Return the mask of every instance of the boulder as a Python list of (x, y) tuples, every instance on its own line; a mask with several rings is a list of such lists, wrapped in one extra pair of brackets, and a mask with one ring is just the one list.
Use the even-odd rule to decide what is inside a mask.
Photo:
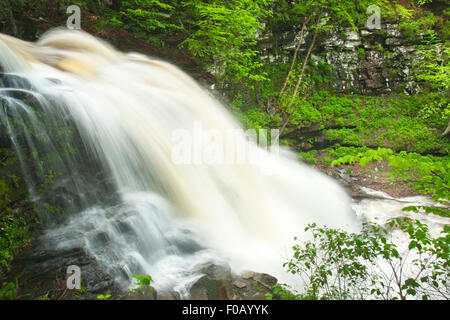
[(264, 300), (267, 294), (272, 293), (273, 288), (277, 282), (276, 278), (267, 274), (247, 271), (239, 275), (233, 274), (228, 266), (212, 264), (200, 269), (207, 272), (195, 282), (190, 289), (190, 298), (196, 300)]

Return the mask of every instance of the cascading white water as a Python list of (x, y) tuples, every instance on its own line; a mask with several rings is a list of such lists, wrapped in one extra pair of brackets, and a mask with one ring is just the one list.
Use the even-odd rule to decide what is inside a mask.
[[(0, 65), (9, 77), (17, 77), (27, 85), (11, 80), (5, 81), (0, 92), (4, 106), (3, 121), (14, 137), (16, 127), (10, 119), (15, 113), (32, 125), (16, 134), (41, 158), (45, 156), (39, 143), (31, 143), (36, 132), (58, 145), (71, 142), (54, 136), (56, 128), (68, 126), (75, 132), (82, 155), (62, 153), (58, 146), (48, 149), (60, 154), (58, 162), (66, 169), (66, 176), (60, 179), (64, 187), (60, 193), (71, 188), (71, 194), (83, 195), (79, 211), (65, 226), (49, 231), (49, 237), (60, 246), (70, 246), (80, 242), (110, 269), (117, 279), (126, 280), (132, 273), (147, 273), (152, 275), (158, 285), (182, 289), (195, 276), (189, 273), (199, 263), (213, 259), (227, 259), (236, 270), (249, 269), (273, 274), (283, 280), (287, 273), (282, 269), (283, 253), (309, 222), (352, 230), (357, 228), (356, 216), (352, 213), (346, 193), (331, 179), (297, 162), (294, 156), (284, 149), (279, 153), (264, 151), (246, 138), (243, 131), (237, 136), (235, 144), (244, 143), (251, 154), (257, 155), (268, 171), (261, 170), (259, 164), (233, 162), (225, 164), (196, 162), (181, 164), (174, 161), (173, 152), (181, 143), (174, 133), (184, 130), (195, 136), (199, 125), (204, 131), (212, 130), (218, 135), (226, 136), (230, 132), (236, 132), (241, 129), (228, 111), (188, 76), (172, 65), (137, 54), (123, 54), (84, 32), (56, 30), (45, 35), (34, 45), (0, 34)], [(19, 92), (40, 105), (40, 118), (17, 96)], [(101, 174), (104, 181), (94, 188), (89, 179), (96, 174)], [(192, 149), (204, 147), (208, 139), (192, 141)], [(231, 152), (223, 141), (218, 140), (223, 153)], [(24, 153), (22, 163), (25, 170), (29, 164)], [(50, 121), (51, 126), (40, 123), (39, 119)], [(20, 143), (12, 140), (19, 152)]]

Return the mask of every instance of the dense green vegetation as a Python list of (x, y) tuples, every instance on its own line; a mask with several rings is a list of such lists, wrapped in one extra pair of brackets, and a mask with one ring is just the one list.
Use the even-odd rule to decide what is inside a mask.
[[(442, 207), (406, 208), (449, 217), (450, 197), (450, 108), (449, 103), (450, 63), (450, 12), (445, 0), (390, 1), (382, 0), (347, 1), (343, 0), (309, 0), (305, 1), (271, 0), (163, 0), (97, 1), (7, 0), (0, 3), (0, 30), (32, 41), (51, 27), (65, 25), (67, 5), (76, 4), (82, 8), (82, 28), (120, 46), (125, 43), (135, 51), (151, 49), (152, 53), (168, 49), (188, 55), (211, 80), (220, 96), (224, 96), (230, 108), (246, 128), (280, 128), (279, 142), (298, 152), (300, 160), (329, 173), (338, 167), (373, 174), (368, 164), (383, 164), (384, 171), (376, 173), (386, 178), (385, 183), (404, 185), (413, 193), (422, 193), (441, 203)], [(318, 227), (307, 227), (313, 233), (314, 241), (294, 246), (294, 258), (285, 265), (289, 272), (302, 275), (307, 285), (304, 292), (293, 293), (281, 285), (271, 298), (346, 299), (374, 297), (382, 299), (430, 298), (430, 292), (448, 299), (449, 295), (441, 288), (448, 288), (442, 277), (448, 276), (448, 227), (440, 238), (431, 239), (426, 226), (417, 221), (394, 220), (389, 227), (404, 231), (409, 237), (409, 251), (432, 256), (433, 262), (416, 261), (421, 275), (405, 277), (396, 283), (386, 283), (387, 274), (371, 279), (366, 263), (382, 258), (392, 266), (402, 263), (407, 251), (401, 252), (387, 237), (387, 228), (366, 224), (361, 234), (349, 234), (342, 231)], [(420, 58), (410, 62), (410, 71), (404, 85), (388, 94), (371, 95), (351, 90), (337, 90), (334, 81), (341, 76), (323, 59), (318, 58), (323, 40), (334, 30), (363, 30), (368, 16), (366, 10), (369, 5), (377, 5), (381, 8), (383, 21), (398, 21), (402, 44), (412, 46)], [(0, 177), (0, 270), (7, 270), (10, 258), (29, 243), (38, 224), (29, 204), (20, 174), (10, 169), (17, 161), (8, 149), (0, 146), (0, 161), (3, 168)], [(390, 46), (380, 43), (376, 49), (387, 62), (398, 58)], [(361, 64), (366, 57), (368, 48), (359, 47), (356, 51)], [(285, 50), (285, 33), (294, 37), (293, 48)], [(413, 93), (407, 90), (407, 81), (419, 85)], [(395, 67), (389, 73), (401, 73), (400, 67)], [(400, 271), (392, 268), (393, 275)], [(98, 299), (110, 299), (107, 295)]]
[(24, 182), (20, 175), (20, 170), (18, 167), (18, 161), (16, 156), (6, 149), (0, 149), (2, 157), (1, 163), (2, 167), (2, 177), (0, 180), (0, 271), (7, 270), (9, 266), (9, 260), (16, 254), (22, 250), (31, 242), (33, 234), (39, 226), (39, 222), (33, 207), (28, 202), (28, 193)]
[[(448, 287), (449, 265), (449, 245), (450, 235), (448, 225), (443, 231), (440, 237), (434, 238), (430, 237), (428, 227), (420, 222), (404, 218), (391, 219), (386, 228), (370, 223), (366, 223), (360, 234), (350, 234), (345, 231), (312, 225), (304, 229), (312, 234), (313, 240), (293, 246), (294, 253), (293, 258), (284, 264), (289, 272), (300, 277), (305, 284), (302, 292), (295, 292), (285, 285), (278, 285), (268, 298), (295, 299), (343, 300), (352, 299), (360, 300), (371, 299), (391, 300), (417, 298), (425, 300), (432, 299), (449, 299), (450, 292)], [(394, 228), (406, 233), (408, 240), (407, 246), (401, 247), (393, 241), (391, 232), (387, 228)]]
[[(128, 290), (128, 294), (135, 295), (135, 294), (143, 296), (147, 294), (152, 295), (153, 295), (153, 290), (150, 284), (154, 281), (153, 280), (150, 275), (139, 275), (133, 274), (131, 277), (134, 279), (135, 283), (134, 282), (134, 287)], [(107, 300), (116, 299), (119, 297), (114, 297), (110, 294), (101, 294), (97, 296), (98, 301), (99, 300)]]

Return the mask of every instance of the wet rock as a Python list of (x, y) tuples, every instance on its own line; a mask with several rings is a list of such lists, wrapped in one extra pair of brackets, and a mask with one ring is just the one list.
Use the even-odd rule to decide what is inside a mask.
[(228, 297), (226, 288), (229, 283), (227, 281), (223, 280), (212, 279), (208, 276), (204, 276), (197, 280), (191, 288), (190, 293), (191, 299), (196, 300), (228, 300)]
[(386, 45), (389, 46), (398, 46), (402, 44), (402, 43), (401, 39), (393, 38), (389, 38), (387, 39), (386, 40)]
[(277, 279), (269, 274), (261, 273), (254, 276), (253, 279), (268, 289), (271, 290), (276, 283), (277, 283)]
[(201, 272), (206, 274), (210, 279), (219, 280), (223, 280), (230, 281), (232, 277), (231, 274), (231, 269), (229, 265), (224, 265), (210, 264), (206, 266), (202, 268), (201, 267)]
[(179, 234), (171, 234), (167, 235), (167, 240), (179, 250), (184, 253), (193, 253), (201, 250), (205, 247), (203, 247), (196, 241), (194, 237), (190, 232), (186, 231), (181, 235)]
[[(110, 272), (111, 266), (102, 265), (82, 248), (60, 249), (48, 245), (44, 240), (36, 243), (32, 248), (18, 256), (12, 263), (12, 267), (6, 278), (0, 280), (13, 281), (17, 279), (18, 287), (17, 299), (39, 299), (46, 298), (54, 300), (62, 300), (85, 299), (96, 300), (99, 294), (112, 294), (112, 299), (129, 300), (181, 300), (180, 294), (172, 290), (157, 290), (152, 287), (142, 287), (132, 291), (119, 286)], [(200, 266), (197, 271), (202, 275), (190, 286), (188, 299), (203, 300), (246, 300), (265, 299), (267, 293), (272, 293), (273, 286), (277, 283), (277, 279), (267, 274), (248, 271), (240, 275), (234, 274), (228, 264), (209, 263)], [(67, 273), (68, 267), (74, 265), (80, 267), (81, 281), (81, 290), (72, 290), (67, 287), (69, 274)], [(101, 231), (96, 235), (101, 237)]]
[(87, 234), (87, 240), (92, 248), (102, 248), (106, 246), (111, 241), (110, 237), (107, 232), (101, 231), (96, 231), (98, 230), (90, 232)]
[(267, 274), (248, 271), (240, 275), (233, 274), (228, 266), (221, 266), (212, 264), (202, 269), (210, 272), (198, 279), (192, 286), (190, 290), (190, 298), (196, 300), (265, 300), (266, 294), (271, 293), (274, 286), (278, 280), (272, 276)]
[(346, 39), (352, 41), (358, 41), (360, 40), (360, 36), (359, 36), (358, 32), (351, 30), (346, 32)]
[(401, 33), (400, 35), (399, 25), (397, 24), (387, 24), (386, 27), (386, 34), (390, 37), (400, 37)]
[[(45, 241), (41, 240), (35, 243), (31, 248), (23, 252), (12, 261), (10, 271), (6, 274), (5, 281), (17, 281), (18, 286), (17, 291), (17, 299), (39, 299), (46, 298), (54, 300), (87, 299), (96, 299), (97, 295), (101, 293), (119, 294), (121, 290), (111, 277), (106, 271), (104, 267), (100, 264), (82, 248), (60, 249), (49, 246)], [(72, 274), (67, 273), (68, 267), (74, 265), (80, 267), (81, 289), (84, 290), (71, 289), (67, 287), (68, 279)]]
[(180, 300), (181, 298), (179, 293), (174, 291), (161, 291), (161, 290), (157, 292), (157, 300)]
[(195, 300), (228, 300), (227, 288), (231, 286), (232, 277), (231, 272), (231, 268), (227, 265), (208, 264), (202, 267), (198, 270), (205, 275), (201, 277), (191, 286), (190, 293), (191, 298)]
[(129, 222), (120, 220), (116, 222), (115, 221), (114, 225), (117, 230), (121, 233), (125, 234), (134, 233), (134, 229), (132, 227)]
[(156, 289), (150, 286), (151, 287), (140, 287), (128, 292), (128, 293), (121, 297), (120, 296), (120, 300), (157, 300), (157, 298), (160, 293), (158, 293)]
[(247, 284), (239, 280), (235, 280), (232, 284), (236, 287), (240, 289), (242, 289), (246, 287), (247, 285)]
[(350, 174), (351, 177), (355, 178), (359, 177), (359, 173), (352, 171)]
[(247, 280), (253, 278), (255, 276), (255, 272), (249, 271), (244, 272), (241, 276), (242, 278)]
[[(313, 53), (315, 57), (314, 61), (326, 61), (336, 72), (334, 86), (339, 92), (375, 95), (387, 94), (392, 92), (413, 94), (419, 90), (418, 84), (410, 80), (409, 75), (397, 70), (410, 69), (419, 56), (415, 45), (420, 44), (420, 35), (414, 43), (406, 39), (399, 28), (399, 21), (391, 20), (385, 20), (380, 29), (370, 30), (363, 28), (358, 32), (351, 29), (337, 26), (319, 36), (316, 47)], [(280, 48), (275, 55), (277, 61), (290, 62), (298, 41), (298, 29), (277, 34), (262, 34), (265, 45), (261, 47), (262, 55), (270, 57), (274, 55), (273, 46), (268, 46), (267, 43), (276, 43)], [(303, 44), (301, 48), (307, 48), (312, 40), (312, 32), (306, 30)]]
[(88, 285), (87, 291), (93, 293), (100, 293), (108, 291), (111, 286), (112, 286), (113, 282), (112, 278), (108, 280), (102, 281), (98, 283), (92, 282), (89, 284)]
[(371, 32), (367, 30), (361, 30), (361, 31), (360, 33), (362, 37), (364, 37), (372, 35), (372, 32)]

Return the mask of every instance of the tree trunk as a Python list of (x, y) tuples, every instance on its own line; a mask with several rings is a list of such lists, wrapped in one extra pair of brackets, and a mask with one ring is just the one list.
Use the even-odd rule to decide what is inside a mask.
[(279, 105), (280, 101), (281, 98), (284, 92), (289, 81), (290, 77), (295, 65), (299, 50), (303, 42), (304, 34), (305, 29), (311, 19), (311, 15), (305, 21), (302, 26), (300, 33), (300, 38), (297, 45), (294, 55), (292, 63), (289, 71), (287, 75), (284, 83), (282, 88), (279, 93), (277, 99), (277, 105)]
[(313, 48), (314, 48), (316, 41), (318, 33), (319, 28), (318, 27), (319, 24), (322, 16), (320, 13), (316, 24), (317, 27), (314, 33), (313, 39), (309, 48), (303, 64), (302, 69), (291, 99), (287, 107), (286, 106), (286, 110), (290, 108), (294, 102), (299, 90), (302, 83), (305, 70)]
[(278, 141), (279, 139), (282, 135), (293, 114), (297, 111), (300, 106), (306, 99), (309, 95), (310, 94), (306, 95), (302, 98), (302, 99), (297, 105), (293, 111), (284, 119), (282, 123), (279, 131), (277, 136), (274, 138), (274, 142)]
[(447, 126), (447, 127), (443, 133), (442, 132), (442, 136), (445, 136), (449, 134), (450, 132), (450, 118)]
[(111, 8), (116, 11), (120, 11), (121, 7), (121, 4), (122, 0), (112, 0), (112, 4)]

